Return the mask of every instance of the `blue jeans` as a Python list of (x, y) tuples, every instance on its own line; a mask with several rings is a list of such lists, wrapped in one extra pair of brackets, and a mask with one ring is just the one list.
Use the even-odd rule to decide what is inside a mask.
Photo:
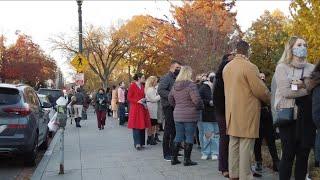
[(194, 136), (196, 129), (196, 122), (175, 122), (176, 134), (174, 141), (180, 143), (184, 141), (187, 143), (192, 144), (194, 143)]
[(198, 127), (199, 134), (198, 134), (200, 146), (202, 150), (203, 144), (203, 138), (202, 138), (204, 135), (203, 126), (203, 122), (202, 121), (198, 121), (197, 125)]
[(119, 124), (122, 125), (125, 123), (125, 104), (123, 103), (119, 103), (118, 115), (119, 119)]
[(133, 134), (134, 146), (139, 145), (145, 145), (145, 129), (133, 129)]
[(202, 122), (203, 134), (204, 135), (200, 136), (200, 140), (201, 138), (203, 143), (202, 146), (202, 154), (209, 156), (212, 155), (219, 155), (219, 132), (218, 123), (216, 122)]

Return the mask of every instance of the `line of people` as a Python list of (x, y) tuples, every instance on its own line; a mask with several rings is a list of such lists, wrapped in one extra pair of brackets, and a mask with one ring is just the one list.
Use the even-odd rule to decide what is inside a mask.
[[(192, 79), (192, 69), (188, 66), (183, 66), (177, 61), (172, 62), (169, 73), (162, 77), (159, 83), (158, 91), (165, 119), (165, 124), (163, 140), (163, 157), (173, 165), (181, 163), (178, 158), (180, 149), (184, 149), (184, 165), (188, 166), (197, 164), (190, 159), (192, 149), (194, 142), (194, 136), (197, 130), (203, 159), (219, 159), (219, 169), (225, 177), (232, 179), (252, 179), (251, 157), (254, 151), (256, 163), (254, 171), (260, 172), (262, 168), (261, 144), (265, 137), (273, 162), (273, 171), (279, 171), (280, 180), (286, 180), (291, 178), (291, 172), (295, 157), (295, 179), (305, 179), (307, 172), (307, 165), (310, 149), (315, 145), (316, 128), (318, 124), (319, 92), (313, 90), (319, 83), (319, 69), (306, 61), (307, 51), (305, 39), (297, 37), (292, 37), (287, 44), (282, 57), (278, 63), (271, 89), (273, 97), (265, 83), (265, 75), (259, 72), (258, 67), (249, 61), (249, 44), (244, 41), (238, 41), (235, 53), (225, 55), (216, 73), (216, 79), (214, 73), (201, 77), (205, 81), (197, 85)], [(129, 128), (134, 128), (135, 144), (143, 145), (142, 131), (138, 130), (151, 127), (150, 116), (145, 105), (145, 92), (140, 84), (144, 81), (144, 76), (138, 77), (129, 90), (129, 102), (138, 109), (129, 117)], [(280, 161), (275, 143), (275, 128), (272, 123), (276, 124), (278, 129), (282, 147), (282, 155)], [(144, 117), (141, 126), (134, 126), (137, 117)], [(318, 137), (315, 149), (317, 161), (319, 158), (319, 142)], [(130, 93), (130, 89), (140, 93)]]
[[(273, 161), (273, 171), (279, 171), (279, 180), (290, 180), (295, 157), (296, 158), (294, 175), (296, 180), (304, 180), (307, 174), (308, 160), (311, 148), (315, 148), (316, 156), (316, 164), (319, 164), (319, 156), (320, 133), (316, 130), (319, 126), (320, 100), (320, 65), (314, 66), (306, 61), (307, 51), (305, 40), (299, 37), (291, 37), (284, 50), (283, 55), (277, 65), (270, 92), (265, 83), (265, 75), (259, 72), (258, 67), (249, 61), (250, 45), (242, 40), (237, 43), (235, 52), (224, 56), (216, 74), (212, 72), (202, 76), (199, 84), (192, 80), (193, 74), (191, 67), (182, 65), (178, 60), (172, 62), (168, 73), (160, 79), (158, 84), (158, 77), (150, 76), (145, 83), (145, 76), (140, 73), (135, 74), (134, 81), (129, 88), (127, 97), (130, 107), (128, 126), (133, 132), (134, 146), (138, 151), (145, 147), (145, 132), (147, 128), (147, 144), (153, 145), (160, 141), (158, 137), (159, 112), (163, 113), (164, 117), (163, 154), (164, 159), (174, 165), (180, 164), (179, 157), (180, 150), (184, 150), (184, 166), (191, 166), (198, 164), (191, 160), (191, 153), (197, 136), (201, 147), (202, 159), (219, 160), (219, 170), (225, 178), (245, 180), (252, 179), (252, 175), (261, 176), (262, 165), (261, 144), (265, 138)], [(281, 159), (279, 158), (275, 142), (275, 128), (278, 128), (281, 142), (282, 154)], [(252, 164), (251, 158), (254, 152), (256, 163), (254, 170), (251, 168)]]

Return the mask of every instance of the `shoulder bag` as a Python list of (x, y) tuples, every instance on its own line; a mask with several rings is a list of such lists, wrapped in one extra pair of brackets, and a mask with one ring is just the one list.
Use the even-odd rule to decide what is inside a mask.
[[(274, 123), (275, 126), (280, 127), (288, 125), (294, 122), (295, 120), (294, 116), (295, 112), (295, 108), (293, 107), (291, 108), (282, 108), (276, 112), (276, 121)], [(303, 68), (301, 76), (301, 80), (303, 78), (304, 72), (304, 68)], [(293, 69), (293, 73), (294, 75), (294, 71)]]

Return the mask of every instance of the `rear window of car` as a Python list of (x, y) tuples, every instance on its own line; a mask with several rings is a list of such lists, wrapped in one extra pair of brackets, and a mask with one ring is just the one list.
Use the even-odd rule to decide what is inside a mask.
[(21, 97), (19, 94), (19, 91), (17, 89), (9, 88), (0, 88), (0, 106), (3, 105), (11, 105), (16, 104), (20, 101)]
[(46, 96), (51, 96), (54, 103), (58, 98), (60, 98), (62, 95), (63, 97), (63, 92), (62, 90), (58, 90), (44, 89), (39, 89), (38, 92), (39, 94), (48, 95)]
[(46, 96), (39, 96), (40, 102), (42, 103), (47, 102), (48, 103), (49, 102)]

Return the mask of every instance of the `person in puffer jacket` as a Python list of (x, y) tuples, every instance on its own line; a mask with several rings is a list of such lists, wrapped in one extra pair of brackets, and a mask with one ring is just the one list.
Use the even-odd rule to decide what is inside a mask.
[(199, 93), (199, 91), (196, 84), (191, 80), (192, 76), (192, 69), (188, 66), (183, 66), (174, 84), (172, 89), (169, 94), (168, 98), (170, 105), (174, 107), (174, 118), (176, 130), (176, 135), (174, 141), (174, 147), (173, 154), (171, 162), (172, 165), (180, 164), (181, 163), (178, 159), (179, 148), (182, 142), (185, 142), (184, 155), (184, 166), (192, 166), (198, 164), (190, 159), (193, 146), (194, 135), (196, 131), (197, 122), (200, 118), (200, 114), (202, 109), (204, 109), (204, 105)]

